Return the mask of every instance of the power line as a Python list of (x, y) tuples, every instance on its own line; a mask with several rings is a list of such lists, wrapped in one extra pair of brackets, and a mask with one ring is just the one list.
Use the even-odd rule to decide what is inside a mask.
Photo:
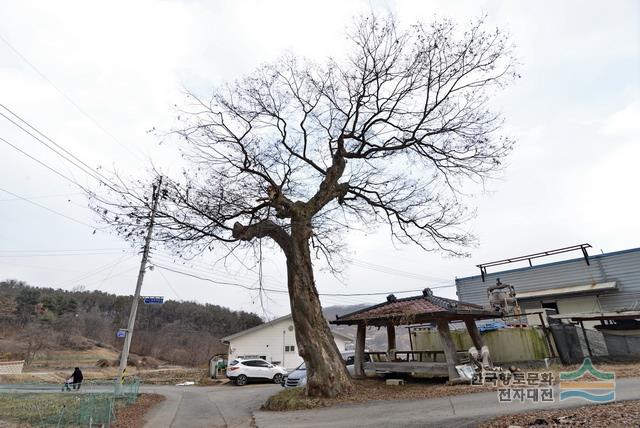
[[(325, 297), (341, 297), (342, 299), (341, 303), (345, 303), (345, 298), (369, 296), (372, 297), (374, 296), (385, 295), (392, 293), (401, 294), (422, 292), (422, 289), (417, 289), (413, 290), (409, 290), (390, 292), (362, 293), (320, 293), (321, 296)], [(192, 272), (203, 273), (208, 275), (212, 273), (228, 278), (228, 274), (217, 272), (205, 264), (194, 260), (190, 260), (191, 264), (189, 268)], [(286, 287), (282, 287), (272, 281), (265, 281), (268, 283), (273, 285), (271, 289), (275, 288), (279, 290), (280, 293), (288, 292)], [(158, 254), (158, 256), (166, 262), (175, 263), (175, 258), (162, 254)], [(436, 285), (429, 288), (434, 289), (455, 287), (453, 285)], [(259, 290), (259, 288), (245, 283), (245, 285), (255, 290)], [(352, 303), (361, 303), (363, 302), (350, 299)], [(197, 267), (198, 266), (205, 266), (205, 268)], [(258, 282), (257, 278), (254, 282)], [(214, 280), (218, 280), (216, 277)]]
[[(47, 195), (35, 196), (31, 196), (28, 198), (32, 200), (39, 199), (44, 199), (57, 198), (74, 196), (85, 195), (85, 193), (66, 193), (64, 194), (57, 194)], [(0, 199), (0, 202), (7, 202), (19, 200), (21, 199), (17, 198), (6, 198), (4, 199)]]
[[(107, 279), (111, 279), (120, 276), (124, 275), (128, 273), (137, 269), (138, 269), (137, 265), (132, 267), (128, 268), (115, 274), (110, 275)], [(87, 286), (95, 284), (99, 282), (102, 283), (105, 279), (100, 280), (100, 279), (87, 283), (83, 284), (83, 285)]]
[[(374, 296), (394, 294), (401, 294), (422, 292), (424, 290), (421, 289), (417, 290), (392, 291), (383, 292), (367, 293), (318, 293), (322, 296), (335, 296), (339, 297), (346, 296)], [(444, 285), (429, 287), (427, 287), (431, 289), (435, 289), (455, 287), (455, 283), (451, 285)]]
[[(362, 293), (319, 293), (323, 296), (346, 297), (352, 297), (373, 296), (386, 295), (392, 293), (400, 294), (413, 293), (418, 293), (422, 292), (422, 289), (412, 289), (414, 290), (409, 290), (390, 292)], [(208, 274), (213, 273), (217, 275), (228, 277), (228, 274), (224, 274), (211, 268), (207, 265), (201, 262), (194, 260), (190, 260), (191, 265), (190, 268), (193, 271)], [(174, 262), (175, 258), (164, 254), (159, 254), (155, 256), (162, 258), (166, 262)], [(456, 285), (439, 285), (431, 286), (432, 289), (446, 288), (450, 288)], [(272, 281), (266, 281), (268, 283), (276, 287), (280, 284), (277, 284)], [(258, 278), (254, 280), (258, 283)], [(250, 280), (254, 278), (246, 278)], [(283, 288), (284, 291), (287, 288)]]
[(204, 277), (191, 273), (181, 271), (161, 265), (156, 263), (152, 263), (152, 265), (158, 268), (162, 269), (186, 276), (192, 277), (200, 280), (210, 282), (219, 285), (233, 286), (242, 288), (253, 291), (260, 290), (279, 293), (286, 293), (289, 291), (278, 289), (274, 289), (262, 287), (249, 286), (235, 282), (223, 281), (216, 280), (209, 278)]
[(34, 201), (28, 199), (0, 187), (0, 191), (4, 192), (19, 199), (29, 203), (38, 207), (45, 210), (67, 219), (95, 230), (98, 230), (98, 228), (82, 221), (69, 216), (47, 207)]
[[(220, 285), (233, 286), (255, 291), (263, 291), (281, 293), (288, 293), (288, 290), (277, 289), (262, 287), (249, 286), (235, 282), (214, 280), (210, 278), (203, 277), (192, 273), (181, 271), (155, 263), (153, 265), (158, 268), (166, 270), (179, 274)], [(422, 290), (403, 290), (401, 291), (393, 291), (369, 293), (319, 293), (320, 296), (333, 297), (347, 297), (372, 296), (394, 294), (404, 294), (409, 293), (422, 292)], [(456, 285), (443, 285), (439, 286), (431, 287), (432, 289), (453, 287)]]
[[(6, 110), (65, 152), (75, 159), (92, 172), (89, 172), (64, 156), (17, 123), (0, 112), (2, 116), (53, 151), (60, 156), (93, 178), (103, 183), (114, 190), (112, 186), (104, 181), (103, 178), (109, 180), (98, 172), (96, 172), (101, 178), (96, 177), (92, 168), (67, 150), (55, 142), (5, 106), (0, 103), (0, 106)], [(428, 279), (433, 277), (412, 273), (389, 267), (374, 264), (354, 259), (347, 259), (357, 266), (385, 273), (392, 275), (409, 277), (415, 279)], [(4, 139), (0, 138), (2, 141), (9, 145), (58, 175), (85, 190), (83, 186), (40, 161)], [(325, 293), (321, 295), (328, 296), (344, 297), (353, 296), (371, 296), (388, 294), (386, 292), (379, 293)], [(47, 210), (93, 228), (94, 227), (84, 223), (22, 197), (13, 194), (18, 198), (34, 204)], [(288, 292), (283, 290), (266, 289), (262, 287), (256, 288), (252, 286), (247, 289), (267, 290), (274, 292)], [(398, 294), (422, 291), (420, 290), (408, 290), (406, 291), (397, 291)], [(228, 283), (232, 285), (247, 287), (240, 284)], [(450, 287), (448, 286), (443, 286), (437, 288)], [(0, 189), (6, 192), (12, 194), (10, 192)]]
[(438, 277), (434, 277), (426, 275), (414, 273), (391, 267), (376, 264), (356, 259), (350, 258), (345, 259), (350, 262), (354, 265), (366, 269), (368, 269), (397, 276), (402, 276), (414, 279), (430, 281), (447, 281), (447, 279)]
[[(208, 274), (214, 274), (226, 277), (230, 275), (236, 277), (243, 277), (250, 281), (255, 282), (259, 282), (259, 278), (250, 276), (244, 275), (240, 273), (231, 273), (218, 270), (211, 267), (205, 263), (194, 260), (189, 260), (189, 268), (193, 270)], [(153, 254), (152, 258), (159, 257), (163, 262), (168, 263), (175, 264), (176, 258), (162, 253)], [(262, 282), (268, 282), (272, 284), (276, 284), (273, 281), (264, 279), (270, 277), (269, 275), (265, 275)], [(181, 263), (184, 265), (187, 263)]]
[(90, 248), (86, 249), (0, 249), (0, 253), (7, 252), (16, 253), (35, 252), (39, 253), (43, 252), (58, 253), (82, 252), (111, 251), (126, 251), (126, 249), (118, 248)]
[(101, 265), (96, 268), (84, 273), (69, 280), (62, 282), (63, 287), (79, 281), (83, 281), (106, 270), (110, 270), (110, 272), (113, 272), (113, 269), (119, 264), (131, 258), (131, 257), (120, 256), (115, 259), (105, 264)]
[(0, 39), (21, 59), (27, 64), (44, 80), (48, 83), (58, 92), (83, 115), (92, 122), (95, 126), (130, 153), (138, 158), (139, 160), (144, 161), (144, 159), (131, 150), (97, 121), (94, 117), (89, 114), (82, 108), (69, 96), (56, 85), (18, 50), (5, 38), (0, 33)]
[[(6, 120), (40, 143), (71, 164), (85, 173), (91, 176), (92, 178), (97, 179), (92, 173), (88, 171), (70, 159), (66, 156), (62, 154), (45, 142), (39, 137), (35, 135), (30, 131), (14, 120), (2, 112), (0, 112), (0, 116), (4, 117)], [(13, 115), (17, 117), (28, 126), (34, 129), (29, 123), (21, 119), (6, 107), (0, 104), (0, 108), (1, 107), (9, 111)], [(92, 167), (85, 167), (91, 171)]]
[[(87, 168), (92, 172), (88, 172), (55, 150), (15, 122), (1, 113), (2, 116), (36, 139), (81, 170), (109, 187), (113, 190), (116, 190), (110, 185), (114, 183), (107, 183), (102, 179), (109, 180), (97, 171), (96, 173), (102, 178), (99, 178), (93, 175), (94, 170), (89, 166), (74, 155), (55, 142), (5, 106), (0, 103), (0, 106), (8, 111), (38, 133), (46, 138), (71, 156)], [(439, 280), (443, 279), (409, 272), (398, 269), (371, 263), (355, 259), (346, 259), (356, 266), (396, 276), (402, 276), (414, 279), (423, 280), (431, 280), (433, 279)], [(55, 173), (84, 189), (81, 185), (48, 166), (5, 140), (2, 140), (37, 162), (51, 170)], [(411, 290), (415, 292), (420, 290)]]
[(90, 256), (107, 255), (118, 254), (122, 252), (97, 252), (95, 253), (68, 253), (64, 254), (58, 253), (44, 253), (22, 254), (0, 254), (0, 258), (21, 258), (44, 257), (67, 257), (86, 256)]
[(104, 282), (113, 277), (113, 274), (116, 267), (117, 266), (128, 258), (124, 255), (123, 255), (112, 265), (107, 274), (98, 285), (98, 288), (100, 288)]
[(33, 268), (38, 269), (44, 270), (59, 271), (69, 272), (76, 271), (72, 269), (68, 269), (57, 267), (45, 266), (29, 264), (19, 263), (8, 262), (4, 260), (0, 260), (0, 264), (14, 266), (27, 267), (33, 269)]
[(70, 178), (36, 158), (20, 148), (11, 143), (0, 136), (0, 140), (21, 153), (54, 173), (59, 176), (68, 181), (74, 185), (80, 187), (81, 189), (86, 191), (86, 189), (76, 181)]
[(180, 301), (183, 300), (171, 284), (170, 282), (162, 272), (162, 270), (159, 270), (158, 272), (165, 282), (170, 289), (174, 294)]
[[(59, 144), (41, 131), (15, 112), (4, 105), (5, 104), (0, 103), (0, 107), (1, 107), (7, 111), (13, 116), (44, 138), (57, 147), (80, 163), (88, 169), (93, 173), (94, 172), (99, 176), (105, 180), (109, 180), (108, 178), (83, 161), (68, 150)], [(7, 117), (3, 115), (5, 118)], [(12, 121), (12, 123), (16, 123)]]
[[(250, 286), (234, 282), (214, 280), (210, 278), (202, 277), (198, 275), (180, 271), (154, 263), (155, 266), (175, 273), (193, 277), (197, 279), (214, 283), (220, 285), (237, 286), (249, 290), (266, 291), (280, 293), (288, 293), (288, 290), (271, 288)], [(319, 293), (319, 295), (327, 297), (350, 297), (373, 296), (384, 295), (392, 293), (401, 294), (421, 292), (422, 290), (416, 289), (411, 290), (395, 291), (370, 293)], [(94, 227), (85, 223), (51, 209), (35, 202), (29, 200), (4, 189), (0, 188), (0, 190), (20, 199), (24, 200), (46, 210), (62, 216), (71, 220), (92, 228)], [(433, 289), (454, 287), (456, 285), (443, 285), (441, 286), (429, 287)], [(168, 258), (168, 256), (160, 254), (160, 257)], [(99, 254), (97, 253), (88, 253), (91, 254)], [(98, 253), (101, 254), (109, 254), (107, 253)]]
[(77, 161), (74, 161), (58, 151), (50, 145), (15, 121), (0, 111), (0, 115), (27, 134), (59, 156), (92, 178), (102, 183), (114, 191), (119, 192), (112, 186), (115, 185), (100, 173), (74, 155), (47, 136), (38, 130), (30, 124), (5, 106), (0, 104), (1, 107), (10, 112), (10, 113), (36, 132), (41, 135), (61, 150)]

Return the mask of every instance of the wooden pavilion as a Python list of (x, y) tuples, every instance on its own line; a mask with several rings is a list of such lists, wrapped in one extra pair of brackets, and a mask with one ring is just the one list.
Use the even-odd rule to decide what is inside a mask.
[[(448, 376), (451, 381), (458, 378), (455, 366), (460, 362), (450, 333), (449, 322), (464, 322), (474, 344), (479, 351), (482, 347), (483, 341), (476, 324), (475, 320), (500, 318), (503, 314), (498, 311), (488, 310), (478, 305), (461, 302), (433, 295), (431, 289), (424, 288), (422, 295), (398, 299), (392, 294), (388, 296), (386, 302), (338, 317), (330, 323), (338, 325), (357, 325), (357, 331), (355, 349), (355, 374), (362, 377), (365, 369), (394, 372), (415, 373), (429, 373), (436, 375)], [(434, 322), (443, 344), (445, 362), (427, 361), (408, 361), (398, 361), (395, 357), (396, 349), (395, 326), (420, 324)], [(366, 330), (368, 326), (386, 327), (387, 331), (389, 362), (365, 362), (365, 350)], [(433, 354), (440, 351), (425, 351)], [(411, 352), (399, 352), (408, 354), (415, 353)]]

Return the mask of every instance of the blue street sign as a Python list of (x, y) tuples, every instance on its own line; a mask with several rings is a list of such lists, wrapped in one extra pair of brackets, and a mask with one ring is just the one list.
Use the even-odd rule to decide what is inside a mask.
[(119, 329), (116, 334), (116, 337), (119, 338), (124, 338), (126, 335), (126, 329)]
[(164, 298), (163, 296), (146, 296), (144, 297), (143, 298), (143, 302), (146, 304), (163, 304)]

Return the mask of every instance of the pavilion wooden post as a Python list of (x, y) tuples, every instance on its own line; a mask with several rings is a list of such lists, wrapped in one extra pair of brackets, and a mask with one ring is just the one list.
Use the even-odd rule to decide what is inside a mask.
[(393, 361), (395, 359), (395, 355), (393, 355), (396, 349), (396, 337), (395, 326), (390, 322), (387, 326), (387, 338), (388, 342), (387, 353), (389, 361)]
[(473, 318), (465, 318), (464, 321), (468, 332), (470, 336), (475, 347), (476, 347), (479, 352), (484, 344), (484, 343), (478, 328)]
[(456, 370), (455, 366), (457, 362), (456, 352), (456, 348), (451, 336), (448, 320), (444, 319), (438, 319), (436, 322), (438, 332), (440, 336), (447, 364), (449, 379), (451, 382), (459, 377)]
[(366, 326), (364, 322), (359, 322), (357, 325), (356, 341), (355, 345), (354, 366), (354, 372), (355, 376), (364, 376), (364, 367), (363, 369), (366, 334)]

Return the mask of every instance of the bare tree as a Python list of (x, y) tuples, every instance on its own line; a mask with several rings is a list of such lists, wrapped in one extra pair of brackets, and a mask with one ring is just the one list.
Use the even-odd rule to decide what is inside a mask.
[[(288, 288), (299, 352), (308, 365), (308, 396), (334, 396), (349, 390), (353, 386), (324, 317), (314, 279), (313, 256), (325, 255), (329, 261), (339, 252), (346, 232), (357, 225), (387, 224), (395, 240), (414, 243), (426, 250), (442, 250), (461, 254), (472, 238), (459, 227), (469, 216), (459, 196), (468, 180), (479, 182), (492, 175), (510, 149), (511, 141), (496, 134), (501, 124), (500, 116), (488, 110), (488, 98), (494, 91), (516, 77), (509, 40), (498, 31), (486, 31), (482, 19), (461, 31), (449, 20), (400, 30), (393, 19), (370, 16), (358, 19), (348, 37), (349, 53), (343, 60), (330, 59), (322, 65), (291, 56), (258, 69), (254, 74), (215, 90), (208, 100), (190, 94), (190, 104), (181, 110), (182, 126), (176, 131), (184, 142), (184, 157), (193, 165), (180, 179), (165, 179), (164, 196), (157, 217), (156, 238), (180, 249), (203, 250), (224, 247), (230, 252), (250, 247), (264, 238), (272, 239), (286, 256)], [(149, 199), (135, 186), (119, 182), (123, 189), (116, 200), (96, 197), (96, 210), (124, 236), (139, 236), (148, 219)]]
[(54, 344), (54, 340), (52, 335), (53, 331), (47, 323), (30, 323), (23, 328), (17, 337), (25, 346), (24, 353), (25, 366), (30, 366), (38, 353), (46, 349)]

